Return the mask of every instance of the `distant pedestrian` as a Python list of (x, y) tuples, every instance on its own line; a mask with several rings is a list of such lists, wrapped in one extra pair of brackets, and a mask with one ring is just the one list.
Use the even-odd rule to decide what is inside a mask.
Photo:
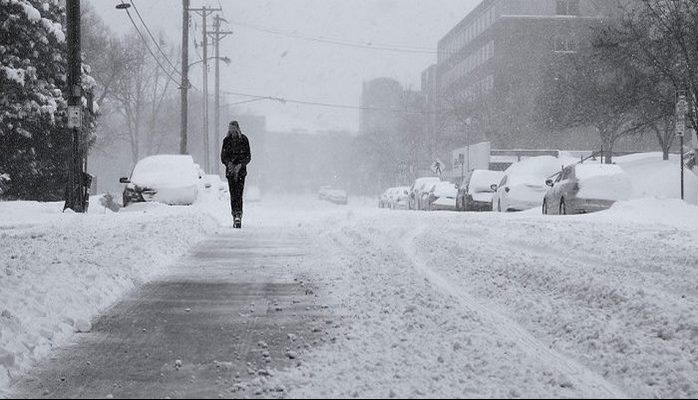
[(228, 180), (231, 203), (231, 207), (233, 218), (233, 223), (235, 228), (241, 228), (243, 212), (243, 197), (247, 167), (251, 160), (251, 152), (248, 138), (242, 132), (237, 121), (232, 121), (229, 125), (228, 133), (223, 142), (221, 154), (221, 161), (226, 167), (226, 176)]

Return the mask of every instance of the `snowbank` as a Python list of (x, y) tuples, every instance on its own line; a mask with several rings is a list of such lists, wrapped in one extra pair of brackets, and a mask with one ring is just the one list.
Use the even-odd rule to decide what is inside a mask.
[(61, 213), (63, 203), (0, 202), (0, 348), (0, 391), (9, 384), (11, 378), (46, 356), (52, 348), (65, 344), (77, 332), (90, 331), (92, 318), (123, 296), (126, 292), (164, 272), (166, 267), (218, 225), (203, 207), (167, 207), (150, 204), (130, 209), (126, 212), (113, 213), (99, 206), (97, 200), (93, 199), (89, 214)]
[(622, 201), (617, 203), (609, 210), (588, 216), (593, 220), (614, 222), (629, 223), (640, 221), (644, 224), (667, 226), (676, 228), (693, 229), (698, 229), (698, 207), (688, 204), (678, 199), (643, 198), (627, 201)]
[[(661, 153), (640, 153), (616, 158), (615, 163), (621, 166), (631, 178), (633, 186), (633, 199), (644, 198), (665, 198), (680, 199), (680, 158), (673, 155), (669, 161), (664, 161)], [(686, 201), (690, 204), (698, 204), (698, 176), (686, 168), (685, 175)]]

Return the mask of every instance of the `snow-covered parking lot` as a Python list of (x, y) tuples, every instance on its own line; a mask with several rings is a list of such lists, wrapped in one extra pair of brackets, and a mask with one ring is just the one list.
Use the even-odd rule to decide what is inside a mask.
[[(353, 200), (347, 208), (308, 198), (281, 198), (248, 205), (245, 226), (256, 231), (270, 227), (313, 237), (309, 252), (291, 273), (315, 289), (316, 301), (329, 315), (322, 340), (301, 352), (298, 366), (255, 381), (265, 398), (274, 394), (262, 390), (283, 387), (288, 397), (698, 397), (698, 275), (695, 251), (698, 238), (698, 208), (673, 200), (637, 200), (617, 204), (612, 210), (590, 216), (544, 217), (537, 211), (519, 214), (475, 213), (417, 213), (374, 209), (374, 201)], [(130, 289), (168, 270), (166, 266), (204, 236), (214, 234), (230, 222), (225, 201), (211, 199), (191, 208), (150, 207), (130, 213), (77, 215), (62, 215), (51, 206), (32, 203), (0, 203), (2, 247), (0, 278), (1, 309), (0, 368), (3, 384), (46, 357), (52, 346), (66, 344), (77, 330), (90, 328), (88, 322)]]

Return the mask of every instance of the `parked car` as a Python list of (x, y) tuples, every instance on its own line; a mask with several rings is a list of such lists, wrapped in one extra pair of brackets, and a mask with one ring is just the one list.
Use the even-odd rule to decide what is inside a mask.
[(577, 164), (566, 167), (553, 179), (549, 179), (546, 183), (550, 188), (545, 196), (543, 206), (543, 214), (557, 214), (561, 215), (589, 213), (608, 209), (617, 201), (627, 200), (631, 197), (633, 189), (630, 176), (618, 165), (596, 164)]
[(492, 211), (492, 201), (494, 194), (493, 185), (498, 185), (502, 180), (504, 173), (500, 171), (478, 170), (472, 170), (464, 179), (458, 190), (456, 205), (458, 211)]
[(327, 192), (325, 199), (326, 200), (335, 204), (342, 205), (348, 205), (348, 196), (345, 190), (333, 189)]
[(409, 193), (410, 187), (396, 187), (392, 194), (389, 198), (390, 203), (389, 205), (391, 209), (405, 210), (408, 208), (409, 198)]
[(544, 156), (530, 158), (514, 164), (506, 170), (502, 179), (498, 185), (493, 185), (492, 188), (495, 192), (492, 201), (493, 210), (501, 212), (523, 211), (541, 207), (547, 191), (545, 183), (546, 179), (558, 172), (566, 165), (570, 165), (579, 162), (575, 159), (563, 158), (557, 158), (550, 156)]
[(390, 206), (390, 197), (394, 189), (395, 188), (389, 188), (384, 192), (380, 195), (378, 205), (378, 207), (382, 209), (385, 208), (389, 208)]
[(422, 196), (428, 185), (433, 185), (436, 183), (442, 181), (437, 177), (425, 177), (416, 179), (415, 183), (410, 187), (409, 193), (408, 210), (419, 210), (423, 209), (422, 202)]
[(141, 202), (158, 202), (170, 205), (191, 205), (197, 200), (199, 189), (199, 172), (191, 156), (185, 155), (158, 155), (145, 158), (139, 161), (134, 168), (130, 178), (121, 178), (120, 182), (126, 185), (123, 194), (123, 203), (124, 207), (132, 203)]
[(456, 211), (456, 199), (458, 192), (455, 184), (448, 182), (439, 182), (433, 186), (428, 195), (428, 201), (427, 199), (426, 209), (430, 211)]
[(318, 194), (318, 198), (321, 200), (326, 200), (327, 198), (328, 193), (332, 190), (332, 187), (330, 186), (323, 186), (319, 189)]

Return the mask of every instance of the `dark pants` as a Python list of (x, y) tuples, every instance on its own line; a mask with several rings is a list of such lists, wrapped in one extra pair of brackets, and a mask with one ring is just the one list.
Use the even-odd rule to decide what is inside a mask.
[(228, 178), (229, 188), (231, 203), (231, 208), (233, 217), (242, 217), (243, 211), (243, 197), (245, 182), (245, 176), (241, 177), (236, 180), (232, 177)]

